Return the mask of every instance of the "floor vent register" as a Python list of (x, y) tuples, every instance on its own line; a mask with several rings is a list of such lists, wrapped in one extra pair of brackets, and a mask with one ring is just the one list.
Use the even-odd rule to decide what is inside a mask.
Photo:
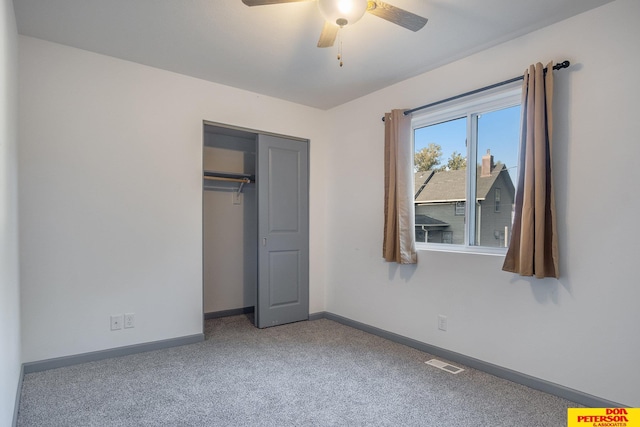
[(425, 362), (427, 364), (436, 367), (445, 371), (453, 374), (457, 374), (463, 371), (464, 371), (464, 369), (447, 363), (436, 359), (432, 359)]

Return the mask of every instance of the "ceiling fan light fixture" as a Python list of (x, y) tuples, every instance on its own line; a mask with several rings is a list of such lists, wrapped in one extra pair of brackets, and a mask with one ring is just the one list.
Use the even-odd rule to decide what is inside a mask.
[(354, 24), (356, 22), (363, 16), (367, 9), (368, 0), (318, 0), (318, 6), (321, 13), (326, 21), (341, 27)]

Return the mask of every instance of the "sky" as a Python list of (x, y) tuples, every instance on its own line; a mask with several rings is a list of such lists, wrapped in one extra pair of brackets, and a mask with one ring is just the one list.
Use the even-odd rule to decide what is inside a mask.
[[(478, 164), (481, 158), (490, 148), (495, 164), (499, 161), (507, 165), (514, 185), (517, 178), (517, 172), (516, 168), (520, 133), (520, 105), (483, 114), (478, 119)], [(442, 149), (441, 166), (446, 164), (453, 150), (466, 156), (466, 118), (462, 118), (422, 128), (415, 130), (415, 150), (418, 151), (432, 142), (440, 145)]]

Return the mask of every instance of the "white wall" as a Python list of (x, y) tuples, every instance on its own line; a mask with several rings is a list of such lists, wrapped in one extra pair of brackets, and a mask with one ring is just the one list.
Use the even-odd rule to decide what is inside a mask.
[(12, 0), (1, 0), (0, 5), (0, 426), (11, 425), (21, 364), (20, 345), (20, 314), (18, 252), (17, 151), (17, 33)]
[[(323, 122), (318, 110), (88, 52), (22, 36), (19, 40), (20, 101), (19, 116), (20, 239), (23, 343), (23, 361), (28, 362), (139, 343), (202, 333), (202, 120), (206, 120), (311, 139), (312, 154), (311, 175), (311, 311), (324, 311), (324, 237), (320, 225), (324, 216), (324, 184), (317, 176), (324, 168)], [(127, 312), (136, 313), (136, 328), (110, 332), (109, 315)]]
[[(640, 247), (640, 226), (636, 218), (640, 203), (636, 188), (640, 175), (637, 164), (640, 153), (637, 129), (640, 57), (638, 53), (640, 3), (636, 0), (620, 0), (398, 84), (331, 110), (334, 135), (327, 176), (330, 195), (327, 222), (328, 244), (327, 311), (622, 404), (640, 406), (640, 371), (637, 366), (640, 344), (639, 280), (636, 265)], [(561, 271), (560, 280), (538, 280), (520, 277), (500, 271), (504, 257), (420, 251), (417, 268), (384, 263), (381, 256), (383, 211), (383, 113), (391, 109), (415, 107), (521, 74), (531, 62), (570, 59), (572, 68), (556, 72), (554, 161), (558, 206)], [(448, 315), (448, 332), (437, 331), (437, 314)]]

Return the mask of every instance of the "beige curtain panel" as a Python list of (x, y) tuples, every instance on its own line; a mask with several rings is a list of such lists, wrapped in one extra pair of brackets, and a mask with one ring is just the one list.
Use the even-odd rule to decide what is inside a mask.
[(414, 208), (413, 197), (413, 176), (409, 166), (412, 162), (413, 151), (411, 141), (411, 119), (403, 114), (403, 110), (395, 110), (385, 114), (385, 148), (384, 157), (385, 177), (384, 183), (385, 187), (383, 256), (386, 261), (404, 264), (417, 264), (417, 256), (415, 248), (415, 229), (413, 212)]
[(552, 122), (553, 76), (552, 62), (548, 64), (546, 73), (541, 63), (530, 66), (524, 75), (522, 102), (522, 120), (520, 149), (519, 170), (512, 237), (503, 266), (503, 270), (526, 276), (535, 276), (536, 278), (559, 277), (555, 205), (552, 168)]

